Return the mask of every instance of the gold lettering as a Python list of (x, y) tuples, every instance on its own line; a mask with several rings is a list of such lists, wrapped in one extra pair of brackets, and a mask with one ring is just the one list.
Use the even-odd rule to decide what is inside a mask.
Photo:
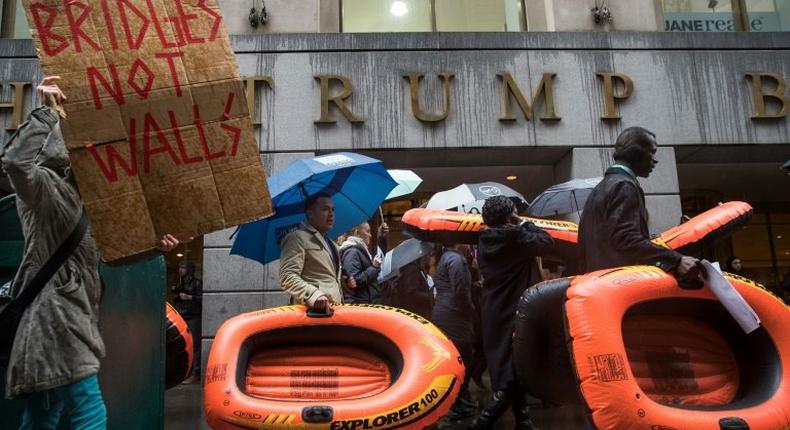
[[(786, 87), (786, 83), (784, 79), (781, 75), (773, 73), (765, 73), (753, 72), (746, 74), (746, 77), (751, 79), (751, 87), (754, 109), (754, 115), (750, 118), (755, 119), (775, 119), (787, 117), (790, 112), (790, 97), (785, 95)], [(768, 113), (766, 109), (766, 100), (773, 100), (781, 107), (774, 113)], [(773, 92), (764, 92), (763, 79), (771, 80), (775, 83), (776, 87)]]
[(420, 81), (424, 78), (422, 74), (413, 73), (403, 77), (409, 81), (410, 85), (411, 105), (414, 116), (419, 120), (425, 122), (438, 122), (446, 119), (449, 113), (450, 105), (450, 90), (451, 92), (450, 82), (455, 75), (446, 73), (439, 74), (439, 78), (441, 79), (443, 88), (443, 109), (441, 113), (435, 115), (427, 114), (421, 109), (419, 97), (419, 93)]
[[(615, 104), (615, 99), (623, 100), (629, 97), (633, 92), (634, 88), (632, 79), (623, 73), (599, 72), (595, 74), (602, 79), (604, 90), (604, 105), (605, 115), (600, 119), (614, 119), (618, 120), (622, 118), (617, 111)], [(622, 92), (617, 92), (615, 81), (619, 81), (623, 88)]]
[(523, 94), (510, 74), (505, 72), (501, 72), (496, 75), (503, 81), (503, 94), (501, 100), (501, 112), (500, 121), (515, 121), (516, 118), (512, 111), (510, 101), (510, 94), (514, 96), (524, 116), (528, 120), (532, 120), (532, 108), (543, 93), (544, 99), (544, 115), (539, 118), (544, 121), (549, 120), (562, 120), (556, 114), (553, 93), (553, 80), (556, 75), (555, 73), (543, 73), (542, 77), (537, 89), (534, 94), (531, 104), (527, 102)]
[[(322, 123), (327, 124), (336, 123), (336, 119), (330, 116), (329, 111), (329, 103), (333, 102), (349, 122), (356, 123), (361, 123), (365, 120), (356, 116), (345, 103), (345, 99), (349, 97), (353, 91), (353, 87), (349, 79), (340, 75), (320, 75), (314, 77), (320, 81), (321, 91), (321, 117), (313, 122), (318, 123)], [(330, 81), (338, 81), (342, 86), (342, 91), (339, 95), (329, 96)]]
[(248, 106), (248, 110), (253, 120), (253, 125), (259, 125), (261, 124), (256, 107), (256, 102), (257, 89), (256, 82), (265, 82), (271, 90), (274, 88), (274, 82), (272, 78), (268, 76), (257, 76), (255, 77), (251, 77), (243, 78), (245, 86), (245, 90)]
[(5, 129), (10, 130), (16, 130), (21, 123), (24, 106), (24, 88), (32, 84), (26, 82), (8, 82), (13, 88), (13, 102), (9, 103), (0, 103), (0, 108), (10, 108), (12, 111), (12, 117), (10, 125)]

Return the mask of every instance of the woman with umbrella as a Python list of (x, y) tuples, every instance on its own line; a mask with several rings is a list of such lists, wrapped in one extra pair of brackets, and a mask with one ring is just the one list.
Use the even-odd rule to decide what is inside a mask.
[(380, 255), (372, 256), (369, 250), (370, 243), (372, 238), (371, 229), (369, 223), (363, 222), (352, 229), (340, 247), (341, 264), (344, 274), (355, 281), (355, 288), (344, 288), (344, 303), (355, 303), (382, 304), (382, 299), (377, 280), (382, 262)]

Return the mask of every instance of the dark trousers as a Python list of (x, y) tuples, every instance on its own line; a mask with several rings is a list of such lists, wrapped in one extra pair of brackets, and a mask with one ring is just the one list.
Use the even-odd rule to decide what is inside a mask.
[(201, 320), (201, 315), (186, 317), (185, 320), (187, 324), (193, 340), (193, 359), (192, 374), (200, 378), (201, 360)]
[(450, 338), (459, 352), (463, 361), (465, 368), (465, 375), (459, 393), (457, 404), (462, 399), (471, 400), (468, 390), (469, 381), (472, 373), (470, 371), (473, 365), (474, 353), (472, 343), (467, 341), (460, 341), (456, 339)]

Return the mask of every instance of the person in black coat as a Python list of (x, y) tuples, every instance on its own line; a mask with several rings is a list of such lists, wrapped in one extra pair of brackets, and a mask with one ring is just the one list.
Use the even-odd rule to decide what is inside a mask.
[(478, 245), (478, 262), (483, 281), (482, 300), (482, 320), (483, 344), (492, 384), (493, 397), (471, 424), (470, 429), (492, 429), (495, 421), (510, 407), (516, 419), (515, 428), (521, 430), (534, 429), (527, 405), (525, 391), (517, 382), (512, 364), (512, 349), (511, 342), (517, 305), (520, 297), (526, 288), (537, 282), (539, 276), (534, 257), (551, 252), (554, 244), (550, 236), (530, 222), (524, 222), (518, 217), (514, 203), (506, 197), (496, 196), (486, 200), (482, 210), (483, 220), (489, 227), (480, 233)]
[(186, 322), (193, 339), (193, 366), (191, 376), (184, 382), (191, 383), (199, 381), (200, 377), (201, 358), (202, 304), (202, 281), (195, 277), (195, 264), (190, 261), (183, 261), (179, 263), (179, 277), (177, 285), (172, 289), (175, 295), (174, 302), (175, 309), (179, 312)]
[(340, 247), (341, 266), (344, 275), (353, 278), (355, 282), (355, 288), (344, 288), (344, 303), (382, 304), (382, 297), (377, 280), (382, 262), (380, 255), (372, 256), (368, 248), (372, 237), (369, 223), (365, 222), (352, 229)]
[(432, 322), (441, 329), (453, 343), (458, 350), (467, 369), (458, 397), (448, 413), (448, 417), (453, 420), (461, 419), (470, 416), (474, 413), (475, 404), (468, 391), (468, 383), (471, 375), (468, 369), (471, 369), (474, 354), (473, 343), (474, 325), (471, 316), (475, 314), (471, 296), (472, 278), (465, 253), (468, 253), (468, 245), (445, 245), (444, 250), (438, 261), (434, 280), (436, 292), (436, 296), (431, 317)]
[(608, 268), (632, 265), (654, 265), (667, 272), (673, 272), (682, 278), (692, 279), (698, 276), (702, 267), (697, 259), (660, 246), (651, 242), (648, 227), (648, 216), (643, 192), (636, 177), (647, 178), (657, 163), (654, 157), (657, 149), (655, 134), (641, 127), (631, 127), (624, 130), (617, 138), (613, 157), (616, 163), (606, 171), (603, 179), (593, 190), (585, 204), (579, 227), (582, 273)]

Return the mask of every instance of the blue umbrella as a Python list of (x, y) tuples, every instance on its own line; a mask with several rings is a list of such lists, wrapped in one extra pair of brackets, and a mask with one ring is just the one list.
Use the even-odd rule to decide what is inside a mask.
[(378, 160), (358, 154), (342, 152), (308, 159), (297, 160), (267, 179), (275, 214), (269, 218), (242, 225), (238, 229), (231, 253), (253, 259), (264, 264), (278, 259), (280, 254), (280, 242), (285, 235), (294, 230), (305, 220), (304, 202), (308, 196), (323, 192), (331, 196), (336, 208), (334, 227), (328, 232), (329, 238), (334, 238), (371, 217), (388, 194), (397, 184), (387, 172), (383, 164)]

